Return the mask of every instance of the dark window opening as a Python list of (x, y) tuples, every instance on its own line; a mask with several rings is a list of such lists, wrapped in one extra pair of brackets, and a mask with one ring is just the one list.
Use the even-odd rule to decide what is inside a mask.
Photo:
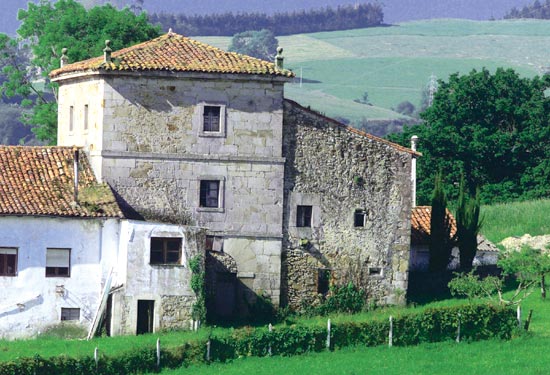
[(365, 225), (366, 217), (366, 213), (365, 211), (361, 209), (357, 209), (354, 213), (354, 226), (357, 227), (364, 227)]
[(61, 321), (76, 321), (80, 320), (80, 309), (78, 308), (61, 308)]
[(382, 269), (378, 267), (371, 267), (373, 268), (369, 268), (369, 275), (376, 276), (380, 276), (382, 273)]
[(306, 206), (298, 205), (297, 208), (296, 226), (299, 227), (311, 227), (312, 211), (312, 206)]
[(48, 277), (70, 277), (70, 249), (58, 249), (48, 248), (46, 254), (46, 266), (45, 275)]
[(205, 250), (212, 251), (223, 252), (223, 238), (218, 236), (208, 236), (207, 234), (206, 239)]
[(151, 237), (150, 256), (150, 264), (181, 264), (182, 244), (182, 238), (169, 238)]
[(220, 181), (214, 180), (201, 180), (200, 183), (200, 207), (215, 208), (219, 208), (219, 199)]
[(220, 124), (221, 106), (204, 106), (203, 119), (203, 132), (220, 132), (221, 127)]
[(84, 105), (84, 130), (88, 130), (89, 122), (89, 107), (86, 103), (86, 105)]
[(17, 248), (0, 248), (0, 276), (16, 276), (17, 272)]
[(329, 292), (330, 278), (331, 275), (330, 270), (326, 269), (318, 269), (317, 291), (317, 293), (323, 294), (324, 295), (328, 293)]

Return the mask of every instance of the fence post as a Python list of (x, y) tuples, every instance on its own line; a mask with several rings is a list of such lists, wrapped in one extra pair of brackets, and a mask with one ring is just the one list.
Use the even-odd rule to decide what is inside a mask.
[(521, 328), (521, 307), (519, 304), (517, 307), (517, 317), (518, 327)]
[[(268, 350), (268, 355), (271, 356), (272, 356), (272, 344), (271, 346), (272, 339), (272, 335), (270, 335), (269, 345)], [(270, 323), (268, 327), (270, 334), (273, 330), (273, 327), (271, 323)]]
[(158, 338), (156, 344), (156, 349), (157, 363), (157, 368), (160, 368), (161, 350), (160, 352), (160, 338)]
[(211, 341), (210, 338), (207, 342), (206, 347), (207, 350), (206, 355), (206, 361), (209, 362), (210, 362), (210, 356), (211, 352), (210, 354), (211, 348)]
[(390, 329), (389, 327), (389, 347), (392, 347), (393, 345), (393, 318), (391, 315), (389, 318)]
[(456, 342), (458, 343), (460, 342), (461, 320), (461, 315), (462, 314), (458, 313), (458, 322), (457, 333)]
[(332, 320), (328, 319), (327, 324), (327, 334), (326, 347), (329, 351), (330, 350), (331, 340), (331, 321)]
[(94, 359), (96, 367), (96, 372), (98, 369), (98, 364), (99, 360), (98, 351), (98, 347), (95, 347), (94, 354)]

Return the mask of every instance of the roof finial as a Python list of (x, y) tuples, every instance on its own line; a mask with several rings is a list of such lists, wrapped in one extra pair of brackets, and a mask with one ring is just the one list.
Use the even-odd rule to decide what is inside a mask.
[(275, 64), (276, 70), (283, 70), (283, 65), (284, 57), (282, 56), (283, 50), (283, 48), (282, 47), (278, 47), (277, 50), (277, 54), (275, 60)]
[(106, 46), (104, 50), (104, 62), (111, 62), (111, 54), (112, 50), (110, 47), (111, 42), (110, 40), (106, 40), (105, 42), (105, 46)]
[(169, 28), (168, 33), (169, 37), (170, 36), (174, 35), (173, 29), (171, 28)]
[(68, 50), (67, 48), (62, 48), (62, 55), (60, 61), (60, 67), (62, 67), (68, 64), (68, 56), (66, 54)]

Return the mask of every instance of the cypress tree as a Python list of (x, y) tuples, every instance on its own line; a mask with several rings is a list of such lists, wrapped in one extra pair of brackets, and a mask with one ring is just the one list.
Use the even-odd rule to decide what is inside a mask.
[(480, 206), (479, 189), (476, 189), (475, 197), (471, 195), (466, 185), (464, 175), (461, 175), (458, 204), (456, 215), (458, 243), (461, 269), (468, 272), (472, 267), (472, 263), (477, 251), (477, 237), (481, 228), (480, 213)]
[(430, 226), (430, 232), (429, 255), (430, 253), (429, 267), (430, 271), (437, 272), (445, 271), (450, 260), (451, 256), (452, 248), (455, 242), (451, 235), (451, 225), (450, 218), (447, 214), (447, 201), (443, 186), (441, 171), (436, 175), (432, 200)]

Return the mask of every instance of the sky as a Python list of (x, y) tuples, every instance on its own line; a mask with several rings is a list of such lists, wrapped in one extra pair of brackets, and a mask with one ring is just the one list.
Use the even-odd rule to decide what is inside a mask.
[[(521, 7), (531, 3), (535, 0), (384, 0), (378, 2), (382, 4), (386, 23), (395, 23), (413, 20), (435, 18), (462, 18), (482, 20), (486, 20), (492, 17), (499, 19), (513, 7)], [(335, 7), (340, 4), (352, 4), (357, 1), (349, 0), (210, 0), (144, 0), (145, 7), (150, 12), (157, 12), (162, 11), (178, 13), (182, 12), (203, 14), (207, 13), (228, 11), (237, 12), (241, 11), (273, 13), (279, 11), (288, 11), (329, 6)], [(0, 0), (1, 9), (0, 14), (0, 31), (13, 36), (18, 26), (17, 13), (19, 8), (26, 8), (27, 0)]]

